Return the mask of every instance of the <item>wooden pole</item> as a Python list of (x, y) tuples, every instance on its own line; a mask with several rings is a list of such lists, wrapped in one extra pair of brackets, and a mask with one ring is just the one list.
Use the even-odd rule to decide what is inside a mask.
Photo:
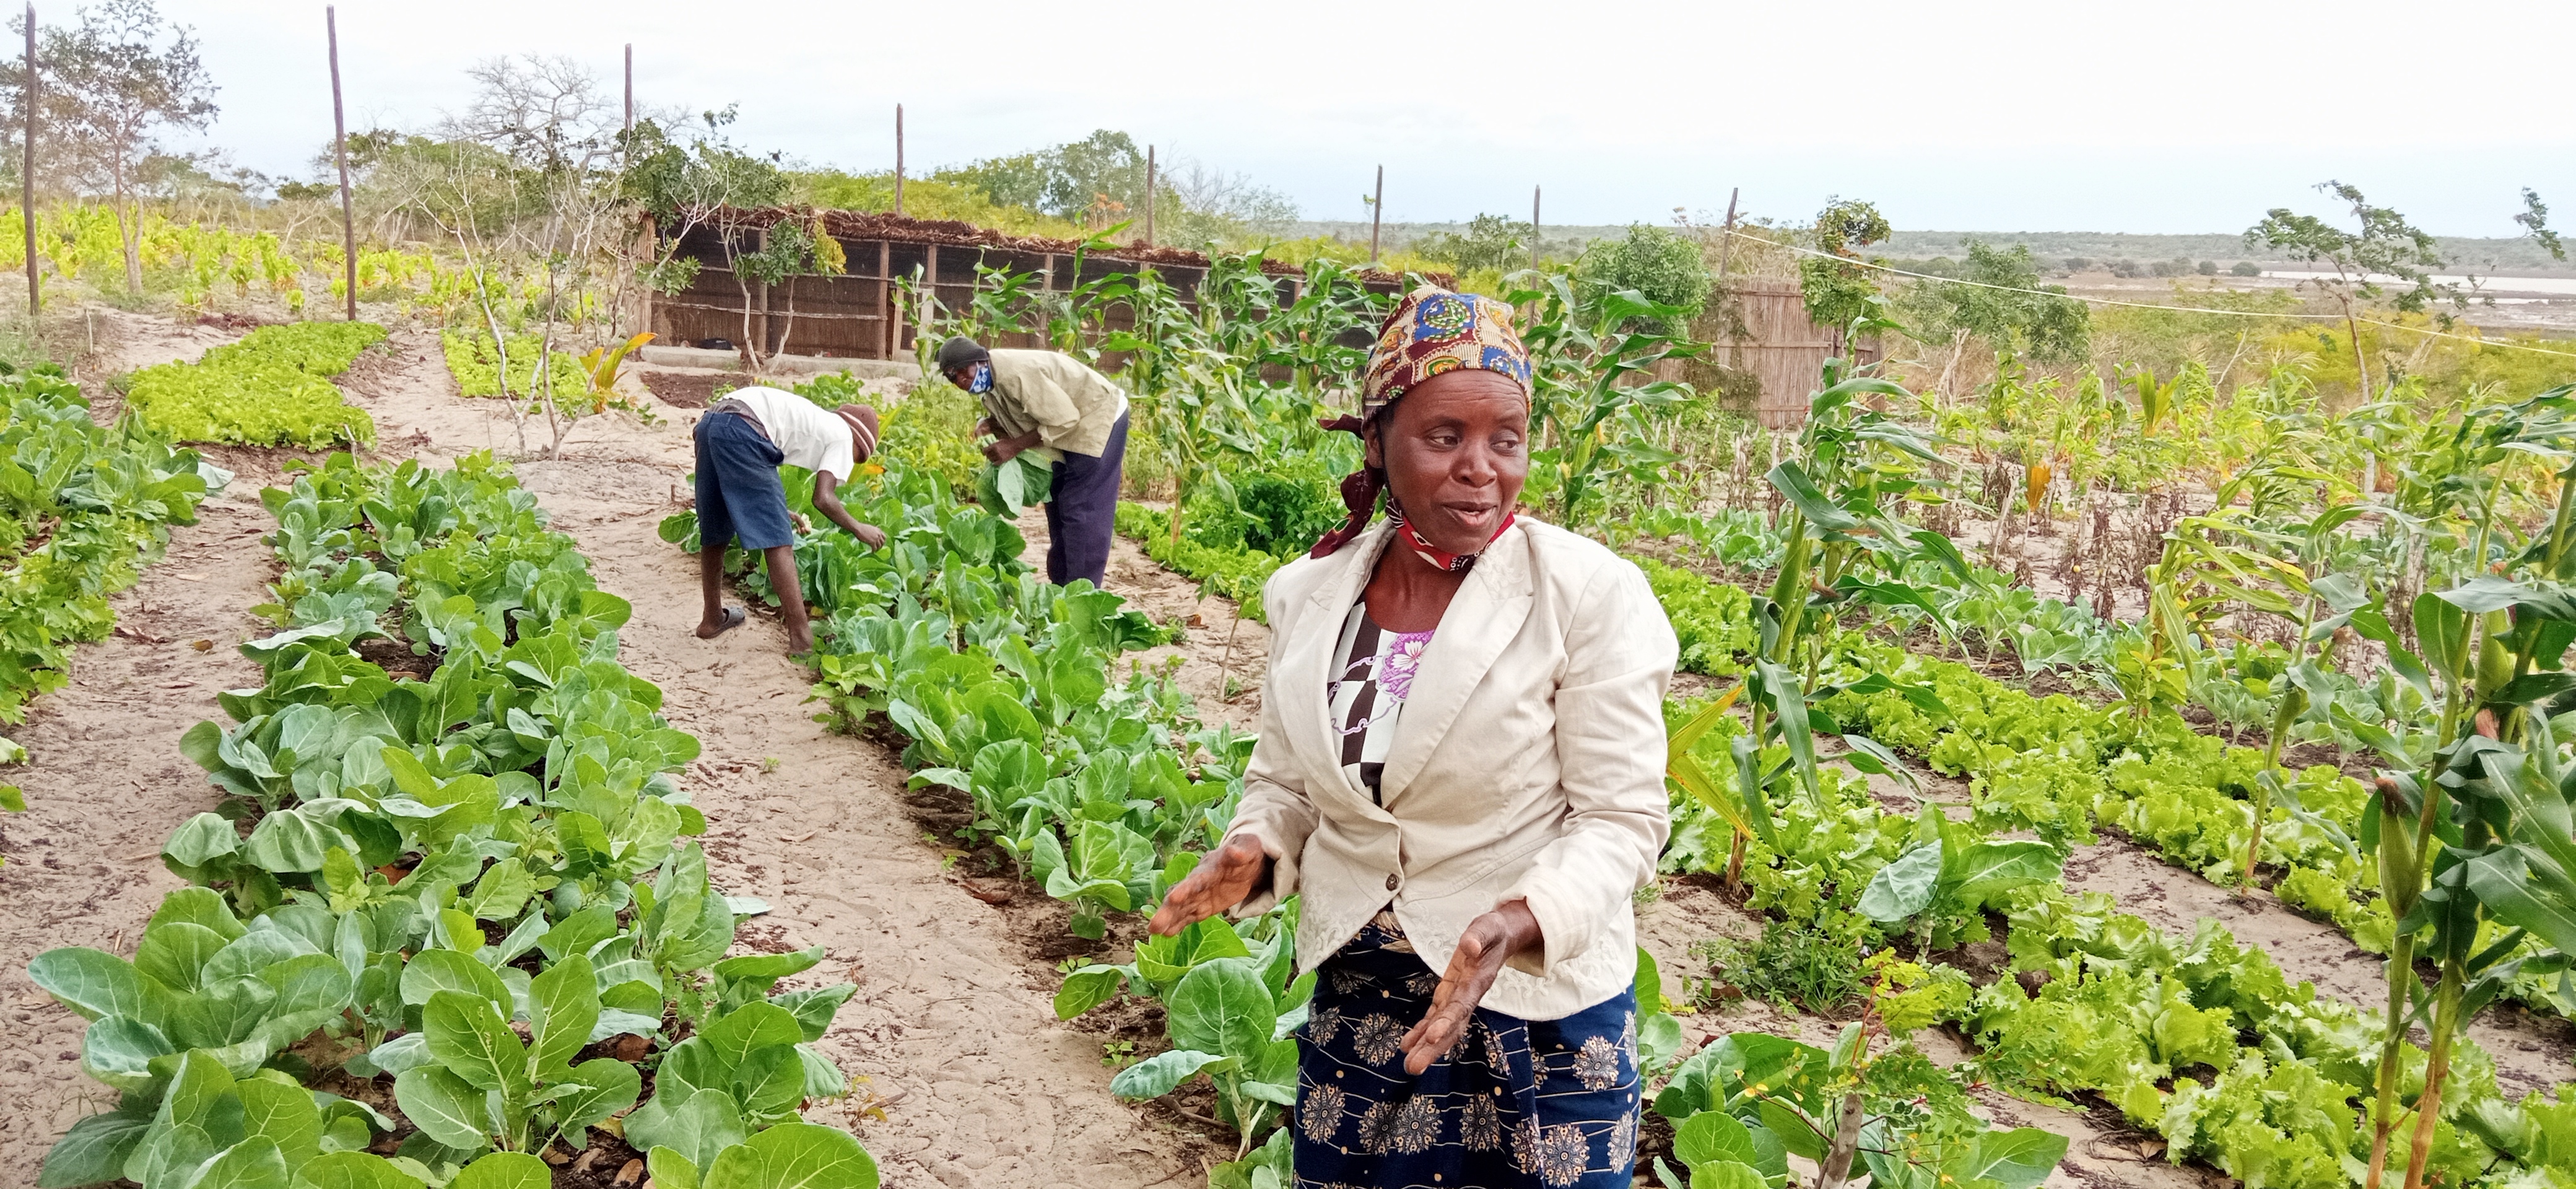
[[(1741, 187), (1731, 188), (1729, 205), (1722, 231), (1720, 257), (1716, 280), (1717, 297), (1722, 304), (1725, 300), (1725, 287), (1733, 237), (1733, 229), (1737, 215), (1737, 205)], [(1730, 334), (1722, 362), (1731, 365), (1733, 338)]]
[(897, 103), (895, 117), (895, 143), (894, 214), (901, 217), (904, 213), (904, 124), (902, 104)]
[(1540, 266), (1539, 232), (1541, 207), (1541, 187), (1534, 185), (1533, 192), (1532, 234), (1531, 247), (1531, 268), (1536, 271)]
[(342, 90), (337, 51), (335, 6), (326, 6), (326, 25), (335, 122), (335, 157), (337, 166), (344, 227), (344, 254), (347, 320), (357, 321), (358, 292), (352, 197), (346, 154)]
[(1155, 148), (1149, 144), (1146, 166), (1146, 175), (1144, 193), (1144, 245), (1150, 247), (1155, 244), (1155, 198), (1156, 166)]
[(633, 48), (631, 42), (624, 45), (624, 113), (623, 126), (624, 130), (631, 133), (634, 125)]
[(31, 3), (26, 7), (25, 52), (25, 149), (22, 164), (22, 217), (26, 249), (26, 267), (31, 321), (41, 309), (41, 294), (34, 207), (35, 151), (39, 81), (36, 47), (36, 22), (35, 11)]
[(1383, 165), (1377, 166), (1375, 190), (1371, 200), (1372, 220), (1370, 263), (1372, 267), (1378, 266), (1380, 258), (1380, 230), (1382, 219), (1383, 179)]

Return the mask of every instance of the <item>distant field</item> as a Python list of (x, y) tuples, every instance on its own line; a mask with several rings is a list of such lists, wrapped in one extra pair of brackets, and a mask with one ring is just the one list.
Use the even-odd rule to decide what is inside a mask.
[[(1970, 238), (2001, 246), (2026, 245), (2045, 262), (2062, 268), (2070, 257), (2097, 262), (2128, 260), (2141, 264), (2178, 259), (2212, 260), (2223, 268), (2241, 260), (2269, 266), (2290, 264), (2283, 257), (2249, 249), (2239, 233), (2156, 235), (2070, 231), (1898, 231), (1890, 241), (1872, 247), (1871, 252), (1898, 260), (1964, 256)], [(2455, 265), (2487, 274), (2576, 275), (2576, 264), (2553, 261), (2537, 244), (2521, 239), (2437, 237), (2442, 253)], [(1623, 234), (1626, 226), (1566, 226), (1544, 226), (1541, 237), (1549, 253), (1572, 252), (1591, 240)], [(1388, 223), (1382, 229), (1382, 244), (1389, 249), (1399, 248), (1428, 233), (1463, 230), (1464, 223)], [(1289, 225), (1288, 236), (1326, 235), (1365, 241), (1369, 224), (1350, 221), (1309, 221)]]

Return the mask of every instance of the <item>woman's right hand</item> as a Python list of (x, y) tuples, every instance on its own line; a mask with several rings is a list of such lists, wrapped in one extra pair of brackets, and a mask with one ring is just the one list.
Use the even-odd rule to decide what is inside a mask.
[(1170, 890), (1148, 925), (1151, 933), (1171, 937), (1190, 925), (1238, 905), (1267, 881), (1271, 863), (1261, 842), (1249, 834), (1238, 834), (1227, 840), (1223, 846), (1206, 856), (1197, 867)]

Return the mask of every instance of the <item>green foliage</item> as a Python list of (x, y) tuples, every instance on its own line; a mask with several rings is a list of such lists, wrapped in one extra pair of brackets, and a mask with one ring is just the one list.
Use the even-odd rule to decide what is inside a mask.
[[(1658, 335), (1681, 336), (1706, 303), (1713, 280), (1697, 240), (1666, 228), (1635, 223), (1622, 239), (1596, 241), (1586, 252), (1576, 268), (1584, 301), (1595, 304), (1610, 294), (1630, 292), (1666, 309), (1637, 313), (1627, 327)], [(1516, 252), (1520, 245), (1514, 241), (1508, 247)]]
[(1679, 669), (1719, 677), (1743, 672), (1743, 658), (1754, 652), (1759, 640), (1751, 615), (1751, 599), (1740, 587), (1713, 581), (1648, 557), (1636, 559), (1672, 624), (1680, 645)]
[(342, 443), (372, 444), (376, 428), (369, 413), (347, 403), (329, 378), (344, 372), (360, 353), (385, 337), (383, 327), (367, 323), (302, 323), (258, 329), (238, 342), (211, 350), (200, 363), (158, 365), (137, 371), (127, 384), (127, 403), (147, 427), (177, 440), (318, 448)]
[(1962, 278), (1976, 285), (1924, 284), (1911, 289), (1902, 304), (1911, 330), (1930, 342), (1962, 330), (1995, 348), (2019, 351), (2046, 363), (2071, 363), (2086, 359), (2090, 346), (2088, 309), (2082, 302), (2033, 292), (2064, 294), (2064, 287), (2045, 283), (2027, 247), (2017, 244), (2007, 252), (1970, 238)]
[(2330, 286), (2341, 300), (2377, 298), (2383, 291), (2380, 278), (2392, 277), (2406, 284), (2392, 301), (2399, 309), (2414, 313), (2442, 294), (2427, 271), (2445, 265), (2434, 237), (2413, 226), (2400, 212), (2371, 204), (2355, 186), (2330, 180), (2316, 187), (2347, 205), (2354, 224), (2350, 229), (2284, 208), (2275, 208), (2244, 234), (2247, 244), (2286, 253), (2301, 262), (2326, 265), (2338, 274)]
[[(532, 399), (542, 340), (533, 335), (509, 335), (506, 340), (508, 375), (505, 391), (500, 365), (504, 350), (497, 348), (489, 331), (465, 332), (451, 330), (441, 332), (444, 359), (461, 395), (471, 398), (495, 398)], [(547, 364), (548, 383), (559, 407), (589, 409), (596, 403), (587, 374), (573, 354), (557, 350)]]
[[(1510, 272), (1530, 265), (1529, 237), (1532, 225), (1499, 215), (1478, 214), (1462, 232), (1436, 231), (1415, 241), (1413, 250), (1426, 258), (1446, 264), (1462, 273), (1481, 270)], [(1648, 284), (1666, 284), (1671, 282), (1655, 270), (1672, 265), (1656, 256), (1652, 247), (1626, 248), (1605, 250), (1601, 267), (1610, 274), (1602, 279), (1611, 288), (1642, 289)], [(1705, 270), (1699, 296), (1705, 298)], [(1650, 233), (1666, 234), (1655, 228), (1639, 228)], [(1607, 258), (1615, 254), (1620, 257), (1616, 262)], [(1679, 300), (1667, 304), (1684, 305)]]
[(1863, 965), (1859, 929), (1846, 917), (1804, 925), (1776, 918), (1766, 920), (1756, 939), (1722, 938), (1706, 944), (1700, 955), (1708, 961), (1715, 976), (1750, 997), (1766, 1000), (1784, 1008), (1828, 1016), (1840, 1015), (1859, 1003), (1871, 985)]
[(160, 556), (171, 524), (191, 524), (212, 480), (219, 485), (229, 477), (129, 422), (110, 428), (96, 425), (77, 389), (51, 366), (35, 371), (0, 370), (0, 500), (0, 652), (0, 722), (23, 722), (27, 700), (62, 685), (72, 643), (106, 637), (116, 620), (107, 598), (138, 580), (142, 566)]
[[(793, 1148), (844, 1172), (805, 1184), (873, 1184), (873, 1170), (847, 1139), (761, 1138), (808, 1099), (842, 1093), (843, 1076), (813, 1049), (851, 985), (776, 992), (777, 981), (818, 964), (822, 950), (726, 957), (739, 919), (766, 907), (724, 895), (708, 881), (704, 817), (670, 775), (698, 756), (698, 742), (660, 717), (661, 691), (616, 661), (616, 634), (630, 608), (595, 585), (569, 537), (547, 530), (533, 498), (485, 455), (446, 469), (359, 466), (342, 453), (262, 496), (277, 521), (277, 602), (258, 610), (285, 630), (242, 646), (266, 681), (220, 696), (233, 728), (200, 722), (179, 743), (227, 800), (183, 824), (163, 848), (164, 865), (191, 885), (167, 894), (129, 959), (90, 949), (54, 949), (31, 962), (30, 978), (87, 1019), (83, 1069), (125, 1096), (118, 1110), (77, 1124), (48, 1159), (46, 1185), (80, 1185), (118, 1175), (175, 1189), (208, 1158), (242, 1162), (246, 1184), (280, 1184), (300, 1165), (315, 1184), (544, 1186), (551, 1177), (533, 1153), (558, 1138), (579, 1149), (588, 1129), (636, 1103), (642, 1075), (632, 1063), (580, 1053), (617, 1035), (659, 1036), (670, 1019), (694, 1033), (663, 1057), (656, 1084), (665, 1095), (695, 1078), (741, 1104), (734, 1142)], [(398, 1125), (391, 1117), (297, 1083), (389, 1076), (411, 1130), (389, 1159), (371, 1154)], [(362, 660), (353, 645), (380, 636), (409, 641), (434, 669), (425, 680)], [(307, 1115), (282, 1133), (259, 1119)], [(698, 1060), (722, 1041), (724, 1061)]]
[(1270, 576), (1286, 560), (1274, 554), (1241, 547), (1231, 549), (1207, 545), (1195, 536), (1185, 535), (1176, 545), (1171, 538), (1169, 513), (1122, 501), (1116, 511), (1116, 532), (1137, 542), (1155, 562), (1201, 583), (1203, 590), (1235, 601), (1241, 614), (1257, 622), (1266, 622), (1261, 593)]
[(1839, 329), (1872, 313), (1881, 299), (1871, 272), (1859, 264), (1860, 249), (1887, 239), (1892, 232), (1888, 222), (1872, 203), (1835, 198), (1819, 213), (1812, 233), (1816, 248), (1828, 257), (1801, 257), (1798, 263), (1804, 305), (1817, 324)]

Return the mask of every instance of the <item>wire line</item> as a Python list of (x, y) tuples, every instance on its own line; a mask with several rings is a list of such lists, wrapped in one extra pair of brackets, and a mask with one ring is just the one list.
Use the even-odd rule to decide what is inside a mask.
[[(1890, 274), (1923, 280), (2005, 292), (2056, 298), (2104, 306), (2248, 318), (2338, 321), (2342, 315), (2282, 312), (2266, 312), (2137, 302), (2010, 286), (1911, 271), (1782, 242), (1730, 228), (1723, 233), (1799, 254), (1832, 260)], [(2385, 328), (2490, 347), (2576, 359), (2576, 352), (2561, 351), (2501, 340), (2492, 340), (2365, 317), (2354, 317), (2353, 321)]]

